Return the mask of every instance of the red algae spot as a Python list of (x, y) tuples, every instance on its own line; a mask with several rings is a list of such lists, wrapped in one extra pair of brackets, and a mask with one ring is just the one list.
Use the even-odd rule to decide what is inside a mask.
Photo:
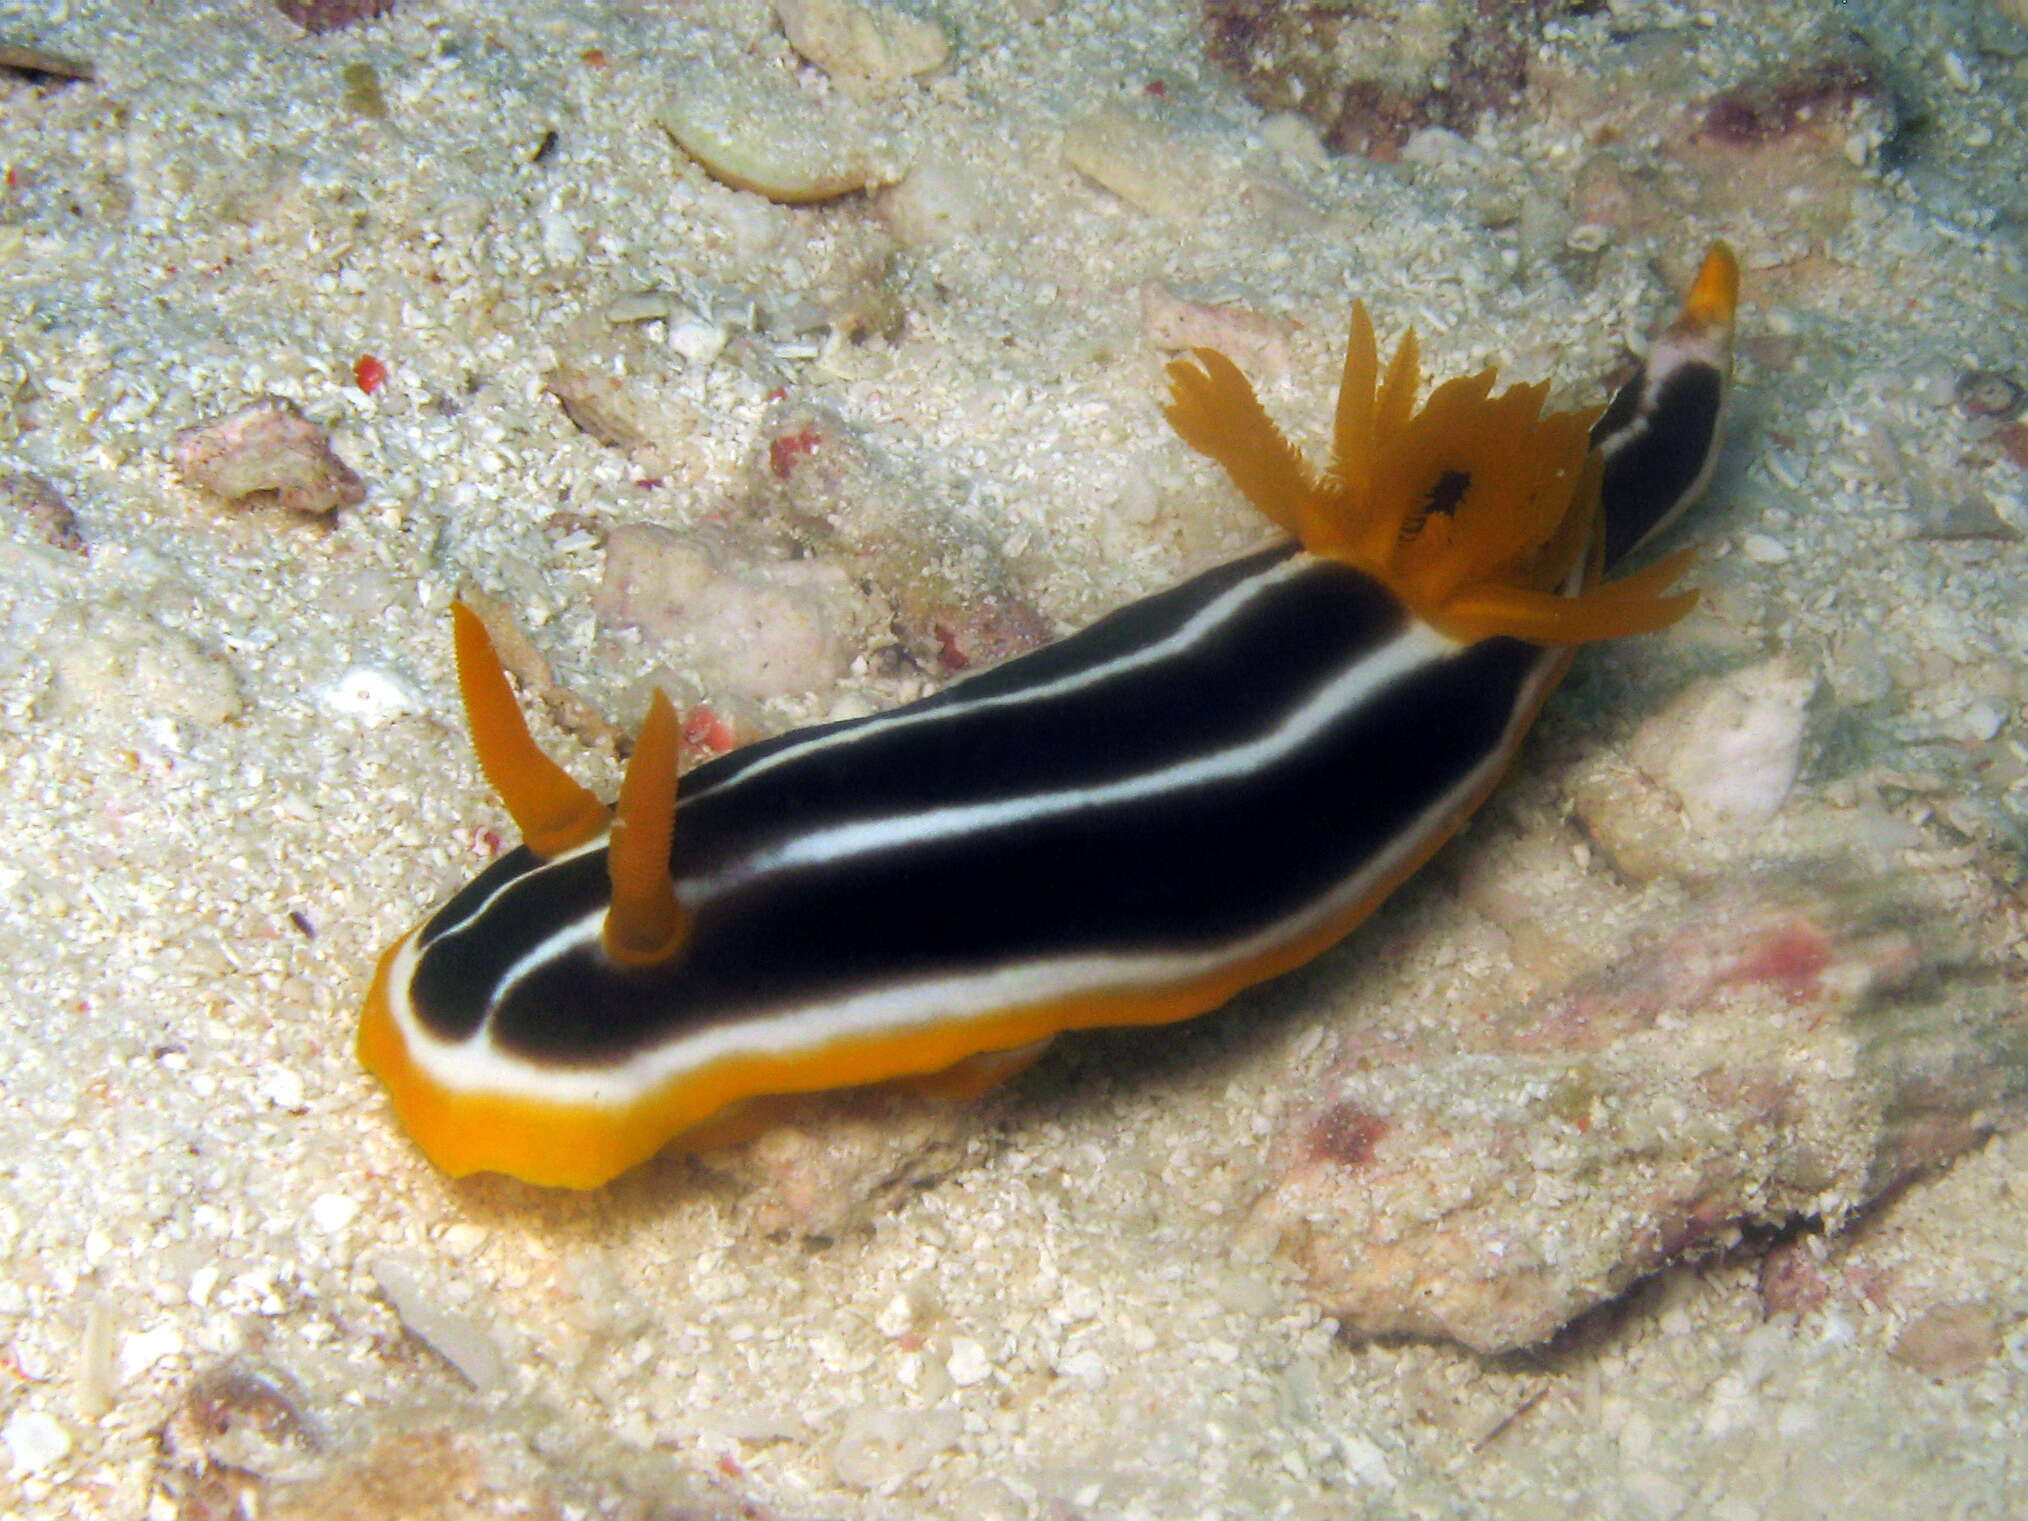
[(1434, 125), (1469, 133), (1483, 114), (1508, 110), (1520, 99), (1534, 50), (1549, 19), (1575, 8), (1565, 0), (1530, 0), (1456, 7), (1435, 24), (1446, 30), (1420, 50), (1417, 60), (1381, 59), (1370, 40), (1374, 32), (1402, 19), (1381, 6), (1320, 6), (1308, 0), (1205, 0), (1202, 19), (1210, 58), (1237, 78), (1250, 99), (1266, 111), (1293, 111), (1316, 122), (1328, 147), (1390, 162), (1417, 128)]
[(376, 19), (392, 10), (397, 0), (275, 0), (275, 7), (284, 16), (313, 35), (340, 29), (358, 21)]
[(963, 671), (971, 665), (972, 661), (962, 644), (955, 629), (941, 622), (933, 625), (933, 631), (939, 645), (939, 663), (945, 671)]
[(1393, 1129), (1387, 1120), (1348, 1103), (1337, 1103), (1323, 1110), (1310, 1124), (1307, 1136), (1308, 1148), (1316, 1159), (1347, 1168), (1362, 1167), (1373, 1160), (1375, 1146)]
[(1844, 114), (1854, 106), (1884, 93), (1883, 81), (1869, 53), (1856, 41), (1841, 41), (1817, 57), (1751, 78), (1715, 95), (1707, 104), (1702, 131), (1711, 140), (1737, 146), (1751, 146), (1773, 141), (1808, 125)]
[(682, 738), (686, 746), (708, 755), (724, 754), (734, 748), (737, 742), (737, 736), (733, 726), (708, 705), (701, 704), (690, 709), (684, 717), (682, 725)]
[(772, 473), (779, 479), (788, 479), (800, 461), (814, 453), (822, 440), (822, 434), (815, 429), (806, 429), (799, 432), (775, 438), (769, 445), (769, 463)]
[(1806, 1314), (1822, 1306), (1830, 1295), (1831, 1286), (1823, 1265), (1818, 1256), (1820, 1238), (1804, 1235), (1775, 1244), (1763, 1257), (1758, 1273), (1757, 1288), (1764, 1315), (1771, 1317), (1781, 1313)]
[(1831, 961), (1831, 947), (1823, 932), (1806, 923), (1793, 920), (1773, 927), (1766, 936), (1746, 946), (1731, 970), (1719, 979), (1719, 986), (1771, 985), (1792, 1004), (1805, 1002), (1822, 995), (1821, 975)]
[(1711, 1244), (1725, 1232), (1731, 1217), (1731, 1211), (1722, 1199), (1706, 1197), (1692, 1202), (1680, 1212), (1663, 1216), (1652, 1228), (1650, 1238), (1657, 1251), (1659, 1261), (1670, 1261), (1688, 1251)]

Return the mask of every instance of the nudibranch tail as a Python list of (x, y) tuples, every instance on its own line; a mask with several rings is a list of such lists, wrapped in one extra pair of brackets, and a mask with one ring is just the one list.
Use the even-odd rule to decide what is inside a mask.
[[(1440, 382), (1417, 407), (1421, 378), (1416, 335), (1404, 334), (1383, 376), (1373, 326), (1363, 303), (1355, 303), (1335, 417), (1331, 466), (1320, 477), (1268, 416), (1246, 379), (1222, 354), (1200, 349), (1169, 367), (1173, 395), (1166, 414), (1184, 440), (1219, 463), (1250, 502), (1314, 554), (1350, 563), (1381, 580), (1424, 623), (1462, 644), (1501, 635), (1549, 645), (1571, 645), (1661, 628), (1683, 615), (1695, 598), (1666, 595), (1670, 578), (1657, 574), (1599, 586), (1592, 563), (1600, 511), (1600, 470), (1590, 456), (1598, 409), (1545, 412), (1546, 384), (1515, 385), (1497, 393), (1494, 369)], [(1686, 311), (1730, 320), (1725, 254), (1694, 289)]]
[(1603, 552), (1608, 567), (1667, 530), (1703, 491), (1716, 464), (1727, 399), (1733, 323), (1739, 296), (1739, 267), (1733, 252), (1722, 242), (1709, 247), (1678, 316), (1659, 334), (1633, 378), (1621, 388), (1592, 430), (1591, 444), (1606, 468), (1603, 489)]
[(601, 936), (606, 953), (621, 965), (640, 967), (660, 965), (677, 956), (688, 932), (687, 918), (677, 899), (670, 864), (678, 785), (679, 725), (670, 700), (658, 688), (624, 776), (614, 813), (607, 859), (611, 896)]
[(453, 603), (454, 641), (460, 690), (475, 750), (483, 772), (522, 833), (524, 842), (537, 856), (549, 859), (592, 841), (607, 829), (608, 811), (595, 795), (580, 785), (534, 743), (491, 637), (478, 615), (461, 600)]
[(1685, 298), (1682, 310), (1671, 330), (1693, 329), (1700, 332), (1729, 331), (1737, 308), (1740, 276), (1737, 259), (1728, 245), (1718, 241), (1710, 247)]

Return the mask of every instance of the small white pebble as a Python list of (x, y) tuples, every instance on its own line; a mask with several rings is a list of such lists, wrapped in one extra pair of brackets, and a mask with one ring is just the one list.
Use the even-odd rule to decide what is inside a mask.
[(682, 309), (672, 293), (663, 290), (649, 289), (623, 295), (610, 302), (603, 314), (608, 322), (618, 324), (641, 322), (670, 317)]
[(36, 1340), (25, 1336), (16, 1338), (11, 1348), (14, 1364), (24, 1379), (31, 1383), (43, 1383), (55, 1376), (55, 1367), (50, 1349)]
[(202, 1308), (208, 1305), (221, 1276), (221, 1270), (214, 1264), (206, 1264), (193, 1272), (186, 1289), (186, 1298), (192, 1306)]
[(336, 683), (321, 690), (319, 695), (325, 706), (335, 712), (370, 726), (375, 726), (420, 710), (420, 703), (407, 686), (385, 672), (366, 667), (355, 667), (345, 672)]
[(882, 1335), (892, 1339), (900, 1336), (910, 1329), (913, 1322), (913, 1313), (906, 1295), (896, 1291), (875, 1315), (875, 1327)]
[(1357, 1434), (1345, 1433), (1338, 1436), (1340, 1453), (1348, 1473), (1356, 1482), (1371, 1488), (1392, 1490), (1397, 1482), (1382, 1451), (1375, 1443)]
[(1052, 1317), (1064, 1323), (1071, 1324), (1092, 1320), (1100, 1314), (1104, 1307), (1103, 1297), (1095, 1286), (1081, 1282), (1072, 1282), (1065, 1286)]
[(1329, 156), (1314, 126), (1305, 118), (1293, 112), (1282, 112), (1270, 116), (1261, 123), (1261, 137), (1275, 151), (1320, 167), (1329, 162)]
[(288, 1112), (298, 1112), (304, 1108), (306, 1096), (303, 1078), (290, 1068), (275, 1067), (267, 1070), (260, 1079), (257, 1090), (262, 1098), (276, 1108)]
[(45, 1411), (21, 1410), (12, 1417), (0, 1435), (10, 1454), (13, 1475), (18, 1478), (35, 1475), (61, 1461), (71, 1451), (72, 1441), (63, 1425)]
[(953, 1383), (961, 1388), (978, 1385), (993, 1373), (993, 1366), (981, 1344), (971, 1338), (959, 1337), (953, 1339), (951, 1352), (946, 1363), (946, 1369)]
[(724, 351), (730, 336), (725, 328), (693, 316), (670, 322), (668, 333), (668, 345), (690, 364), (701, 366), (710, 364)]
[(310, 1214), (313, 1225), (321, 1232), (328, 1235), (336, 1234), (346, 1229), (358, 1216), (360, 1207), (357, 1201), (347, 1195), (328, 1193), (315, 1197), (310, 1207)]
[(125, 1384), (146, 1373), (163, 1360), (180, 1355), (184, 1350), (183, 1338), (173, 1327), (163, 1326), (152, 1330), (130, 1333), (122, 1340), (117, 1363), (119, 1383)]
[(583, 240), (569, 215), (557, 207), (543, 209), (538, 218), (543, 255), (555, 264), (574, 264), (582, 261), (585, 252)]
[(1961, 736), (1972, 741), (1983, 743), (1995, 739), (2005, 727), (2012, 715), (2010, 706), (1998, 698), (1987, 697), (1975, 700), (1962, 711), (1955, 726)]
[(1096, 1391), (1104, 1386), (1109, 1379), (1110, 1371), (1106, 1363), (1096, 1352), (1086, 1349), (1069, 1354), (1058, 1365), (1058, 1372), (1064, 1377), (1088, 1390)]
[(1764, 534), (1750, 533), (1743, 537), (1741, 548), (1748, 558), (1758, 563), (1772, 565), (1787, 563), (1793, 557), (1790, 549), (1780, 541)]

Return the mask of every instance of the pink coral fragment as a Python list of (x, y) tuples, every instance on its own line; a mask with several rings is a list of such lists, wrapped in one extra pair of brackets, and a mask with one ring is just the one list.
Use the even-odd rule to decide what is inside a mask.
[(313, 35), (339, 29), (359, 21), (378, 18), (395, 8), (396, 0), (275, 0), (276, 9), (285, 17)]
[(180, 431), (171, 447), (171, 462), (184, 479), (241, 506), (277, 505), (295, 513), (322, 516), (363, 501), (365, 489), (358, 476), (332, 451), (324, 431), (306, 419), (289, 401), (271, 396), (227, 416)]

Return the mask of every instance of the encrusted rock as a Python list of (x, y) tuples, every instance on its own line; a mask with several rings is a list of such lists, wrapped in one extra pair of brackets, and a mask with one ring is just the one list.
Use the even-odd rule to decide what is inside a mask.
[(332, 451), (326, 434), (283, 398), (268, 397), (227, 416), (179, 431), (169, 453), (173, 466), (184, 479), (240, 506), (276, 506), (303, 515), (324, 516), (362, 501), (366, 490), (357, 475)]
[(1941, 894), (1923, 879), (1804, 886), (1794, 876), (1716, 892), (1675, 908), (1659, 938), (1555, 993), (1457, 1028), (1346, 1037), (1335, 1065), (1282, 1143), (1279, 1175), (1258, 1204), (1252, 1224), (1300, 1265), (1313, 1295), (1357, 1334), (1445, 1336), (1490, 1354), (1542, 1343), (1575, 1317), (1674, 1259), (1736, 1244), (1742, 1230), (1813, 1217), (1834, 1226), (1897, 1182), (2028, 1116), (2028, 1031), (2006, 974), (1968, 959), (1940, 920)]
[(1526, 79), (1527, 65), (1546, 20), (1563, 8), (1553, 0), (1527, 0), (1501, 5), (1472, 4), (1467, 0), (1371, 0), (1364, 4), (1319, 6), (1299, 0), (1206, 0), (1203, 17), (1210, 57), (1237, 77), (1250, 98), (1267, 111), (1296, 111), (1317, 122), (1328, 145), (1341, 150), (1392, 156), (1417, 128), (1434, 124), (1469, 133), (1485, 111), (1504, 109), (1517, 98)]
[[(1621, 874), (1634, 882), (1687, 877), (1726, 869), (1750, 857), (1758, 835), (1779, 824), (1801, 764), (1817, 677), (1790, 656), (1778, 658), (1693, 684), (1638, 729), (1623, 752), (1604, 750), (1582, 764), (1566, 784), (1593, 844), (1603, 850)], [(1869, 815), (1848, 820), (1844, 828), (1858, 834), (1881, 822)], [(1811, 839), (1803, 849), (1826, 848), (1830, 839)]]
[(1694, 684), (1637, 731), (1628, 748), (1634, 763), (1670, 790), (1683, 806), (1692, 832), (1756, 827), (1773, 818), (1794, 784), (1799, 768), (1808, 707), (1818, 685), (1814, 674), (1792, 658), (1783, 657)]
[(956, 246), (971, 242), (988, 223), (990, 211), (976, 172), (954, 164), (918, 160), (903, 179), (886, 189), (879, 198), (879, 209), (890, 230), (901, 243), (911, 246)]
[(640, 628), (655, 642), (672, 646), (671, 660), (696, 677), (716, 699), (729, 695), (758, 699), (826, 689), (836, 683), (872, 636), (874, 623), (867, 605), (841, 567), (809, 559), (769, 559), (720, 535), (679, 533), (653, 524), (619, 524), (608, 537), (605, 575), (594, 603), (603, 624)]
[(697, 1154), (698, 1165), (735, 1183), (750, 1228), (760, 1232), (789, 1231), (808, 1236), (831, 1236), (876, 1216), (926, 1182), (950, 1172), (961, 1160), (969, 1137), (979, 1134), (988, 1117), (978, 1100), (963, 1101), (912, 1091), (902, 1082), (775, 1100), (767, 1111), (768, 1127), (752, 1139)]
[(1218, 350), (1250, 374), (1271, 378), (1287, 371), (1288, 345), (1281, 326), (1262, 314), (1239, 307), (1201, 303), (1177, 295), (1158, 283), (1143, 285), (1140, 294), (1142, 328), (1149, 341), (1165, 352), (1177, 352), (1206, 347)]
[(697, 64), (682, 73), (659, 120), (675, 142), (713, 177), (736, 189), (753, 191), (779, 203), (805, 203), (829, 200), (866, 187), (876, 179), (871, 145), (861, 118), (846, 102), (820, 99), (800, 89), (789, 75), (743, 67), (714, 67)]
[(783, 400), (766, 419), (738, 496), (743, 511), (778, 524), (812, 554), (841, 561), (894, 606), (894, 630), (915, 662), (931, 672), (953, 673), (998, 661), (1046, 642), (1048, 627), (1014, 584), (1014, 576), (980, 523), (960, 511), (961, 488), (912, 473), (835, 413), (794, 397)]
[(695, 416), (687, 400), (658, 385), (653, 372), (618, 375), (596, 361), (591, 352), (580, 350), (560, 359), (545, 378), (545, 387), (575, 426), (598, 441), (632, 453), (650, 450), (657, 452), (648, 465), (654, 469), (694, 428)]
[(1188, 223), (1201, 217), (1216, 201), (1227, 178), (1210, 149), (1193, 139), (1171, 116), (1108, 107), (1068, 127), (1062, 141), (1066, 163), (1139, 210), (1171, 222)]
[(889, 94), (912, 77), (940, 68), (949, 55), (949, 43), (942, 28), (933, 21), (876, 0), (775, 0), (776, 15), (795, 50), (854, 94), (866, 97)]
[(453, 1426), (421, 1426), (410, 1420), (393, 1426), (369, 1451), (332, 1464), (313, 1481), (272, 1487), (258, 1512), (266, 1521), (405, 1521), (498, 1520), (560, 1517), (584, 1506), (566, 1506), (559, 1497), (560, 1483), (545, 1471), (527, 1442), (504, 1439), (476, 1418)]
[(78, 531), (75, 515), (57, 487), (41, 477), (23, 472), (0, 473), (0, 500), (33, 524), (44, 542), (53, 548), (72, 553), (82, 553), (87, 546)]
[(335, 30), (362, 20), (370, 20), (386, 14), (394, 8), (398, 0), (274, 0), (276, 9), (283, 15), (313, 35)]
[(238, 717), (243, 705), (232, 670), (181, 633), (129, 614), (101, 610), (53, 655), (57, 695), (65, 708), (75, 712), (124, 713), (180, 718), (210, 727)]
[(1890, 1351), (1894, 1360), (1929, 1378), (1940, 1380), (1963, 1377), (1975, 1372), (2000, 1350), (2000, 1331), (1991, 1308), (1977, 1302), (1953, 1302), (1933, 1306), (1915, 1317), (1902, 1331)]

